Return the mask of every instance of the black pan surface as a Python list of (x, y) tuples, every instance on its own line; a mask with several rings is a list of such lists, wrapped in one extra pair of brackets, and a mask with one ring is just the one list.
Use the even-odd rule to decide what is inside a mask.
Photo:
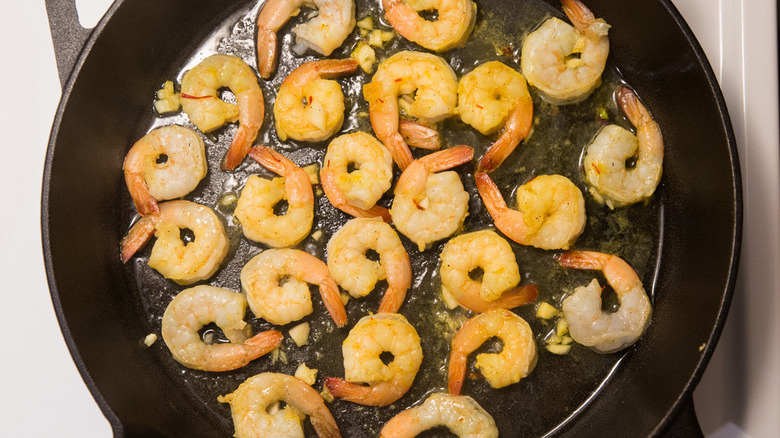
[[(121, 175), (121, 163), (128, 148), (154, 124), (187, 123), (186, 116), (158, 120), (151, 107), (152, 93), (167, 79), (176, 78), (194, 55), (208, 50), (239, 54), (253, 63), (253, 47), (241, 43), (253, 39), (253, 2), (214, 5), (210, 2), (173, 2), (129, 1), (115, 3), (89, 40), (67, 84), (52, 132), (43, 190), (44, 246), (50, 283), (60, 322), (80, 370), (118, 435), (227, 436), (233, 433), (227, 406), (216, 403), (216, 396), (232, 391), (246, 377), (268, 369), (292, 374), (299, 360), (319, 369), (322, 376), (343, 376), (339, 346), (349, 329), (335, 329), (318, 307), (310, 318), (318, 341), (303, 349), (287, 348), (290, 362), (272, 364), (264, 357), (242, 370), (218, 375), (188, 370), (174, 362), (161, 341), (147, 349), (141, 342), (148, 333), (159, 333), (159, 321), (165, 306), (181, 288), (146, 268), (144, 254), (124, 268), (117, 257), (118, 242), (134, 215)], [(624, 354), (600, 356), (576, 346), (568, 356), (556, 357), (541, 348), (538, 368), (519, 384), (497, 391), (476, 380), (464, 388), (495, 417), (503, 436), (592, 435), (605, 431), (620, 437), (659, 433), (690, 394), (710, 356), (725, 317), (736, 272), (741, 213), (741, 191), (735, 145), (723, 100), (700, 48), (670, 3), (589, 1), (592, 11), (612, 24), (610, 66), (603, 85), (590, 100), (590, 106), (562, 107), (572, 118), (558, 118), (558, 109), (534, 99), (536, 115), (547, 120), (572, 120), (595, 104), (607, 108), (614, 121), (622, 123), (610, 93), (622, 79), (635, 88), (662, 127), (667, 147), (663, 182), (653, 200), (615, 214), (587, 199), (590, 223), (575, 247), (619, 253), (636, 267), (655, 303), (654, 323), (640, 342)], [(406, 241), (415, 270), (415, 285), (401, 311), (422, 332), (426, 358), (413, 390), (387, 409), (360, 408), (340, 400), (329, 405), (346, 436), (374, 435), (391, 416), (446, 385), (442, 357), (426, 352), (447, 351), (450, 335), (446, 318), (438, 296), (436, 259), (443, 242), (422, 254)], [(475, 34), (491, 32), (510, 49), (502, 54), (476, 44), (445, 54), (459, 75), (469, 71), (477, 60), (511, 60), (513, 48), (520, 48), (522, 34), (550, 14), (562, 17), (557, 3), (480, 1), (481, 11)], [(533, 135), (494, 176), (505, 195), (537, 173), (564, 173), (584, 188), (576, 160), (552, 160), (539, 150), (557, 143), (556, 131), (564, 132), (571, 144), (550, 155), (576, 155), (599, 126), (596, 120), (564, 126), (537, 125)], [(248, 174), (263, 172), (248, 159), (233, 175), (216, 170), (234, 130), (233, 126), (206, 137), (210, 175), (189, 198), (214, 207), (223, 193), (238, 190)], [(566, 287), (584, 284), (593, 275), (553, 269), (552, 253), (514, 245), (525, 281), (539, 284), (542, 300), (558, 300)], [(236, 227), (230, 260), (209, 283), (240, 290), (237, 273), (244, 262), (263, 248), (238, 237)], [(348, 218), (319, 198), (315, 226), (325, 232), (321, 242), (308, 238), (300, 247), (324, 259), (323, 241)], [(302, 165), (319, 160), (325, 145), (279, 144), (267, 115), (262, 143), (274, 146)], [(479, 157), (491, 141), (452, 122), (446, 128), (448, 144), (470, 143)], [(294, 58), (290, 53), (284, 38), (279, 73), (262, 86), (268, 104), (289, 69), (314, 57)], [(365, 110), (357, 85), (369, 78), (363, 74), (343, 81), (349, 109)], [(467, 229), (480, 229), (491, 225), (477, 196), (472, 196)], [(350, 326), (377, 305), (377, 298), (349, 304)], [(532, 316), (535, 308), (527, 306), (516, 311), (529, 321), (540, 338), (551, 329)], [(350, 118), (342, 130), (370, 129), (366, 119)], [(459, 168), (467, 190), (473, 190), (470, 165)], [(413, 46), (396, 38), (390, 50)], [(263, 320), (251, 320), (256, 329), (269, 327)], [(617, 223), (626, 221), (640, 226), (628, 230)], [(366, 5), (358, 1), (358, 17), (365, 15)], [(350, 43), (333, 57), (348, 56)], [(507, 27), (484, 26), (488, 18)], [(222, 211), (228, 226), (230, 211)], [(289, 35), (290, 23), (280, 32)]]

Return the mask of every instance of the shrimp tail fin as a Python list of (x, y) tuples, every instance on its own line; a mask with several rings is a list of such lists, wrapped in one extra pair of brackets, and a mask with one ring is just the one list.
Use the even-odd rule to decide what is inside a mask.
[(298, 167), (293, 162), (283, 155), (266, 146), (258, 146), (253, 148), (249, 149), (248, 154), (250, 156), (263, 166), (279, 175), (284, 176), (288, 167)]
[(434, 173), (453, 168), (459, 165), (470, 161), (473, 157), (474, 152), (473, 148), (469, 146), (461, 145), (432, 153), (419, 159), (420, 162), (432, 173)]
[(328, 416), (325, 418), (320, 418), (317, 416), (310, 416), (310, 421), (316, 433), (319, 438), (341, 438), (341, 434), (335, 421), (332, 416), (328, 412)]
[(339, 378), (329, 377), (325, 379), (325, 385), (331, 394), (336, 397), (342, 399), (356, 403), (365, 404), (367, 399), (370, 398), (372, 391), (371, 387), (349, 382)]
[(284, 336), (282, 333), (276, 330), (266, 330), (255, 335), (242, 344), (247, 352), (249, 361), (256, 359), (270, 352), (279, 346), (283, 340)]
[(268, 79), (272, 75), (276, 68), (277, 56), (276, 57), (277, 45), (277, 36), (275, 31), (262, 28), (258, 30), (257, 41), (258, 70), (260, 74), (264, 79)]
[(594, 253), (586, 251), (567, 251), (562, 253), (555, 255), (555, 259), (560, 266), (569, 268), (585, 270), (602, 270), (602, 262), (596, 257), (594, 257)]
[(226, 155), (225, 161), (222, 168), (227, 171), (232, 171), (239, 165), (242, 163), (253, 143), (256, 133), (251, 133), (252, 129), (248, 128), (244, 125), (240, 125), (234, 137)]
[(151, 196), (148, 186), (141, 175), (134, 173), (125, 172), (125, 181), (134, 204), (139, 214), (143, 216), (159, 213), (159, 207), (155, 198)]
[(631, 123), (637, 128), (644, 124), (653, 121), (652, 117), (646, 108), (641, 102), (633, 90), (624, 86), (619, 86), (616, 92), (616, 97), (619, 105)]
[(324, 304), (331, 317), (338, 327), (344, 327), (346, 324), (348, 319), (344, 305), (339, 292), (338, 286), (333, 278), (329, 278), (320, 283), (319, 288)]
[(397, 288), (389, 287), (385, 293), (381, 301), (378, 309), (378, 313), (397, 313), (404, 301), (406, 294), (407, 288)]
[(120, 253), (122, 263), (126, 263), (136, 252), (143, 248), (148, 241), (149, 241), (155, 230), (154, 222), (147, 215), (138, 220), (130, 229), (125, 237), (120, 241)]
[(315, 61), (315, 63), (319, 78), (328, 79), (335, 78), (347, 75), (356, 72), (358, 67), (358, 61), (354, 58), (348, 58), (346, 59), (327, 59), (319, 61)]
[(520, 142), (528, 136), (533, 122), (533, 103), (530, 97), (524, 97), (518, 104), (507, 121), (504, 133), (499, 138), (488, 150), (480, 160), (477, 167), (477, 172), (490, 172), (496, 169), (515, 149)]
[(466, 369), (467, 364), (466, 361), (467, 356), (461, 353), (454, 348), (450, 356), (448, 375), (448, 392), (453, 395), (459, 395), (465, 379)]
[(495, 220), (499, 217), (500, 211), (506, 209), (507, 205), (498, 187), (488, 174), (483, 172), (477, 172), (475, 175), (476, 185), (481, 198), (490, 215)]
[(437, 150), (441, 149), (441, 142), (439, 134), (437, 131), (420, 123), (404, 119), (401, 119), (399, 123), (399, 132), (404, 140), (409, 146), (431, 150)]

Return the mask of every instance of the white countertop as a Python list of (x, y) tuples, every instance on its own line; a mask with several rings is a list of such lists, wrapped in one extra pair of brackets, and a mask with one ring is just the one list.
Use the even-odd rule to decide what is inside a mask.
[[(745, 194), (744, 238), (739, 281), (726, 327), (713, 359), (695, 393), (696, 409), (706, 436), (719, 438), (776, 436), (780, 430), (780, 274), (780, 247), (778, 105), (776, 17), (774, 0), (674, 0), (706, 51), (724, 91), (739, 144)], [(3, 323), (8, 337), (0, 361), (0, 436), (110, 437), (111, 429), (83, 383), (65, 345), (54, 314), (44, 272), (40, 232), (40, 195), (43, 165), (51, 124), (61, 94), (44, 2), (0, 2), (0, 16), (6, 17), (0, 31), (2, 68), (0, 74), (6, 87), (0, 113), (0, 129), (5, 160), (0, 178), (0, 205), (5, 206), (0, 233)], [(78, 0), (82, 23), (96, 22), (111, 1), (107, 0)]]

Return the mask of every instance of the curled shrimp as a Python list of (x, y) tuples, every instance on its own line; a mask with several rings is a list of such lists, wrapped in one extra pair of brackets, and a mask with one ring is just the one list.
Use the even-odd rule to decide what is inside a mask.
[(452, 342), (452, 349), (449, 362), (448, 389), (449, 393), (456, 395), (460, 393), (466, 373), (468, 355), (473, 352), (492, 337), (497, 337), (504, 343), (501, 353), (483, 353), (477, 355), (475, 365), (493, 388), (501, 388), (518, 382), (529, 374), (535, 366), (537, 357), (535, 344), (531, 328), (525, 320), (509, 310), (501, 309), (493, 309), (467, 320), (456, 334)]
[(508, 237), (518, 243), (544, 249), (567, 249), (584, 230), (586, 219), (584, 199), (581, 191), (566, 177), (559, 175), (539, 175), (517, 189), (517, 211), (508, 207), (499, 189), (487, 173), (476, 173), (476, 183), (478, 191), (497, 228)]
[[(423, 358), (419, 337), (415, 329), (402, 315), (391, 313), (381, 313), (363, 317), (350, 332), (342, 346), (345, 371), (345, 380), (337, 378), (326, 378), (325, 384), (330, 392), (336, 397), (359, 404), (374, 406), (385, 406), (396, 401), (408, 391), (414, 380)], [(387, 364), (383, 363), (380, 354), (387, 351), (393, 354), (393, 360)], [(367, 386), (353, 382), (367, 383)]]
[(269, 249), (252, 258), (242, 269), (240, 278), (242, 287), (246, 294), (249, 305), (254, 314), (265, 319), (273, 324), (282, 325), (299, 320), (313, 312), (309, 283), (317, 285), (324, 304), (331, 317), (338, 327), (342, 327), (347, 323), (347, 317), (337, 284), (330, 274), (327, 265), (315, 257), (303, 251), (292, 249)]
[(318, 9), (318, 14), (310, 20), (295, 27), (292, 31), (295, 35), (295, 43), (292, 50), (298, 55), (302, 55), (309, 49), (328, 57), (334, 50), (340, 46), (353, 29), (356, 23), (355, 16), (355, 5), (353, 0), (267, 0), (263, 6), (257, 18), (257, 44), (258, 68), (260, 75), (267, 80), (276, 69), (277, 55), (277, 32), (292, 16), (297, 15), (303, 5)]
[[(657, 124), (633, 91), (622, 86), (617, 89), (616, 97), (619, 104), (637, 131), (636, 137), (629, 131), (616, 125), (605, 126), (587, 148), (583, 163), (586, 179), (591, 186), (590, 192), (598, 202), (605, 203), (611, 208), (629, 205), (649, 198), (654, 192), (661, 178), (664, 147), (661, 133)], [(634, 165), (629, 169), (625, 163), (632, 158), (636, 158)]]
[(564, 299), (562, 308), (565, 320), (568, 324), (570, 336), (577, 342), (589, 347), (600, 353), (613, 353), (634, 344), (642, 335), (650, 323), (652, 311), (651, 303), (637, 274), (624, 260), (614, 255), (588, 251), (569, 251), (558, 255), (556, 259), (561, 266), (577, 269), (597, 270), (602, 271), (608, 283), (613, 289), (618, 298), (620, 305), (617, 311), (610, 313), (602, 310), (601, 294), (603, 289), (595, 278), (588, 286), (577, 287), (573, 294)]
[[(216, 272), (229, 249), (229, 241), (223, 225), (216, 213), (208, 207), (187, 200), (178, 200), (159, 203), (159, 214), (143, 216), (135, 222), (121, 242), (121, 259), (124, 264), (155, 235), (156, 239), (148, 261), (148, 266), (156, 270), (164, 276), (180, 284), (190, 284), (209, 278)], [(181, 230), (190, 230), (194, 236), (193, 240), (185, 243), (181, 236)]]
[[(241, 224), (244, 235), (251, 240), (263, 243), (272, 247), (287, 247), (296, 245), (309, 234), (313, 221), (314, 198), (310, 180), (306, 172), (290, 160), (268, 147), (260, 146), (251, 149), (248, 154), (265, 167), (282, 176), (269, 181), (253, 174), (248, 178), (238, 200), (234, 214)], [(286, 213), (278, 215), (274, 213), (274, 207), (282, 201), (287, 201)]]
[(141, 216), (160, 212), (156, 201), (173, 199), (185, 196), (196, 188), (207, 172), (207, 166), (204, 142), (198, 134), (190, 129), (179, 126), (167, 126), (153, 130), (137, 141), (127, 153), (123, 166), (125, 181), (137, 210)]
[[(535, 301), (537, 294), (537, 287), (533, 285), (517, 287), (521, 277), (514, 253), (509, 243), (492, 230), (483, 230), (460, 235), (448, 241), (441, 253), (441, 270), (442, 293), (446, 302), (454, 300), (463, 307), (476, 312), (484, 312), (496, 308), (510, 309)], [(482, 275), (479, 281), (472, 279), (470, 273), (478, 269), (482, 269)]]
[(335, 81), (328, 79), (354, 73), (358, 67), (357, 60), (351, 58), (342, 60), (323, 60), (304, 63), (289, 74), (281, 84), (273, 109), (277, 132), (280, 140), (284, 141), (290, 138), (301, 141), (323, 141), (335, 134), (342, 126), (345, 110), (343, 93), (340, 85)]
[(364, 99), (369, 103), (369, 115), (374, 132), (390, 151), (394, 160), (403, 171), (413, 160), (409, 146), (404, 140), (399, 130), (399, 107), (407, 115), (426, 125), (431, 125), (455, 114), (457, 99), (457, 79), (453, 70), (445, 60), (432, 54), (407, 51), (402, 51), (392, 56), (380, 64), (370, 83), (363, 86)]
[(461, 226), (468, 212), (469, 195), (464, 189), (458, 173), (446, 170), (469, 161), (473, 156), (473, 148), (466, 146), (458, 146), (430, 154), (412, 162), (401, 175), (394, 190), (395, 197), (390, 211), (393, 222), (397, 229), (415, 243), (422, 252), (428, 244), (445, 238), (455, 233)]
[[(200, 285), (181, 292), (168, 304), (162, 319), (162, 337), (176, 361), (187, 367), (206, 371), (227, 371), (237, 369), (266, 354), (280, 345), (284, 336), (276, 330), (268, 330), (250, 337), (247, 332), (252, 328), (243, 320), (248, 302), (243, 294), (212, 286)], [(230, 342), (226, 343), (219, 342), (208, 344), (204, 342), (199, 332), (202, 327), (212, 322), (217, 324)]]
[[(329, 144), (320, 173), (320, 178), (323, 189), (330, 202), (337, 208), (355, 217), (380, 217), (389, 223), (390, 217), (388, 209), (375, 204), (392, 185), (392, 157), (383, 144), (367, 133), (356, 132), (337, 137)], [(350, 165), (354, 166), (354, 170), (349, 171)]]
[[(473, 29), (477, 14), (477, 5), (471, 0), (422, 0), (383, 0), (382, 2), (388, 22), (405, 38), (427, 49), (440, 52), (461, 46), (467, 41)], [(418, 14), (419, 11), (437, 10), (438, 19), (434, 21), (427, 20)]]
[(601, 83), (601, 76), (605, 66), (609, 51), (608, 31), (610, 27), (603, 19), (596, 19), (592, 12), (579, 0), (561, 0), (564, 11), (575, 27), (554, 17), (547, 20), (541, 26), (526, 37), (521, 50), (521, 63), (522, 71), (529, 84), (537, 88), (542, 98), (553, 104), (568, 104), (577, 103), (588, 97)]
[[(411, 267), (408, 255), (400, 239), (392, 227), (378, 218), (356, 218), (351, 220), (335, 233), (328, 243), (327, 249), (328, 255), (327, 263), (331, 273), (336, 281), (355, 298), (366, 296), (374, 289), (377, 282), (387, 279), (388, 287), (378, 309), (379, 312), (394, 313), (402, 306), (407, 291), (411, 284)], [(371, 260), (365, 255), (368, 250), (374, 250), (379, 256), (379, 262)]]
[[(323, 438), (340, 438), (341, 436), (335, 420), (318, 392), (300, 379), (285, 374), (265, 372), (248, 378), (232, 393), (217, 398), (220, 403), (230, 403), (236, 438), (272, 437), (285, 438), (304, 438), (304, 432), (302, 421), (307, 415), (318, 437)], [(284, 402), (286, 406), (273, 413), (269, 413), (270, 408), (277, 402)]]
[[(228, 55), (211, 55), (183, 75), (181, 86), (181, 102), (183, 110), (201, 132), (209, 132), (222, 126), (227, 122), (239, 122), (239, 126), (232, 141), (223, 164), (224, 170), (233, 170), (242, 162), (262, 126), (265, 111), (263, 95), (254, 72), (246, 63), (236, 56)], [(228, 87), (237, 99), (235, 105), (225, 102), (219, 98), (219, 90), (223, 87)]]
[(499, 433), (496, 425), (491, 415), (486, 411), (471, 397), (441, 393), (433, 393), (421, 404), (405, 410), (393, 417), (383, 428), (380, 433), (380, 438), (412, 438), (426, 430), (440, 426), (444, 426), (457, 436), (463, 438), (499, 438)]
[(503, 126), (504, 131), (479, 162), (478, 169), (487, 172), (491, 171), (503, 162), (521, 141), (527, 137), (531, 129), (533, 118), (533, 103), (524, 79), (521, 74), (512, 68), (498, 61), (490, 61), (479, 66), (461, 78), (458, 88), (458, 112), (462, 120), (485, 135), (491, 134)]

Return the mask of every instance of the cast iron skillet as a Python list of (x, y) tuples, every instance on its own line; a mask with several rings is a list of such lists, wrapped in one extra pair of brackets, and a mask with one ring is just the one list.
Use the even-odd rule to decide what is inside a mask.
[[(92, 32), (79, 27), (73, 0), (46, 0), (64, 93), (54, 121), (46, 161), (42, 195), (42, 228), (47, 274), (55, 308), (68, 346), (85, 381), (118, 436), (216, 436), (226, 433), (223, 423), (212, 418), (162, 368), (158, 360), (139, 341), (154, 331), (142, 316), (126, 271), (117, 260), (118, 240), (128, 227), (123, 215), (125, 198), (121, 167), (126, 149), (115, 145), (129, 145), (140, 136), (138, 114), (148, 113), (149, 96), (137, 90), (153, 90), (163, 78), (173, 77), (178, 66), (215, 27), (248, 2), (118, 0)], [(589, 0), (586, 4), (613, 25), (610, 56), (622, 74), (654, 112), (668, 144), (663, 180), (662, 237), (657, 274), (653, 279), (654, 301), (654, 323), (641, 341), (623, 357), (618, 368), (590, 401), (550, 435), (580, 436), (701, 435), (689, 398), (712, 353), (726, 317), (736, 276), (741, 232), (742, 198), (736, 144), (723, 98), (704, 54), (674, 6), (667, 0), (628, 2), (616, 0)], [(521, 436), (525, 424), (517, 424), (512, 428)]]

